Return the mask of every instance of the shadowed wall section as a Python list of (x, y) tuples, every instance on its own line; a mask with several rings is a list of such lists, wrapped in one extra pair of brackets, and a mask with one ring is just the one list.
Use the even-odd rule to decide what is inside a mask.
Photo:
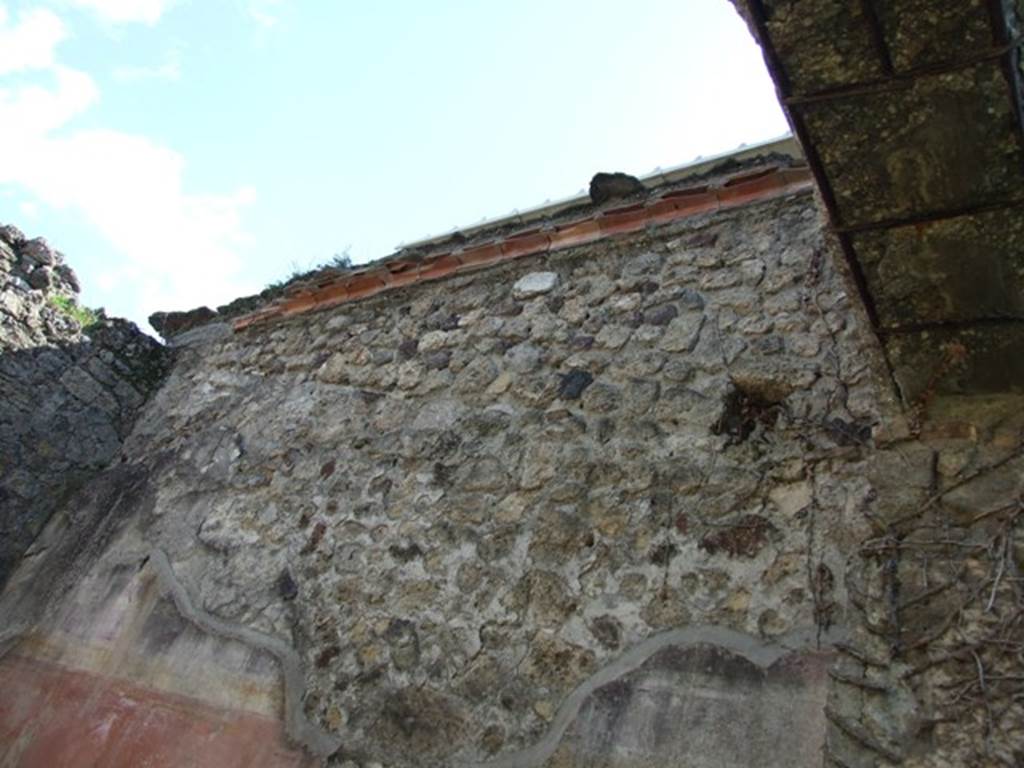
[(0, 226), (0, 588), (51, 516), (72, 493), (93, 478), (116, 457), (142, 405), (159, 386), (170, 367), (170, 355), (164, 347), (127, 321), (109, 318), (77, 306), (78, 280), (62, 255), (41, 238), (28, 239), (13, 226)]
[(819, 766), (826, 722), (824, 711), (830, 655), (821, 653), (786, 654), (765, 669), (738, 653), (714, 645), (702, 644), (689, 647), (669, 647), (657, 652), (634, 671), (592, 692), (549, 765), (577, 768), (653, 768), (670, 764), (698, 768), (763, 765), (774, 756), (784, 755), (792, 767)]

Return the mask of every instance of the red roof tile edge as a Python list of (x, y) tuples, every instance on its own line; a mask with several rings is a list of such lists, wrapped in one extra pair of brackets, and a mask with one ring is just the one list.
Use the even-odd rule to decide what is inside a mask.
[(807, 167), (762, 167), (723, 179), (713, 188), (704, 185), (691, 189), (675, 190), (616, 208), (592, 211), (585, 217), (554, 224), (550, 229), (534, 228), (454, 251), (441, 250), (418, 261), (399, 258), (374, 265), (371, 269), (348, 272), (283, 297), (265, 308), (235, 319), (233, 325), (236, 332), (257, 324), (336, 306), (398, 288), (483, 268), (518, 258), (577, 247), (613, 236), (627, 234), (713, 211), (734, 208), (803, 191), (813, 186), (813, 177)]

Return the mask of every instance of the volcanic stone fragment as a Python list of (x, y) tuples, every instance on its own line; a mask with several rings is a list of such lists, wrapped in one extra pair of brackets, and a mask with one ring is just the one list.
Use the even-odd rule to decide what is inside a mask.
[(21, 249), (21, 255), (27, 259), (38, 265), (51, 266), (59, 262), (55, 252), (43, 238), (35, 238), (24, 243)]
[(643, 316), (643, 321), (650, 325), (659, 326), (668, 325), (679, 313), (675, 305), (671, 304), (666, 304), (646, 311)]
[(559, 388), (559, 395), (562, 399), (569, 400), (579, 399), (587, 387), (591, 385), (593, 381), (593, 377), (589, 372), (579, 369), (575, 369), (564, 375), (563, 374)]
[(636, 177), (620, 172), (611, 173), (599, 172), (591, 180), (589, 190), (590, 198), (594, 204), (600, 205), (610, 200), (631, 196), (646, 191), (643, 185)]
[(149, 316), (148, 320), (150, 324), (160, 335), (166, 339), (200, 325), (204, 325), (217, 317), (217, 313), (208, 307), (203, 306), (186, 312), (156, 312)]
[(705, 536), (700, 543), (700, 547), (711, 555), (722, 552), (732, 557), (754, 558), (768, 542), (770, 534), (776, 529), (766, 518), (755, 515), (746, 515), (732, 526), (720, 529)]
[(287, 601), (294, 600), (298, 593), (298, 587), (287, 567), (280, 574), (277, 580), (276, 584), (278, 592), (282, 598)]
[(44, 266), (39, 266), (29, 275), (29, 284), (34, 288), (40, 290), (45, 290), (49, 288), (53, 282), (51, 268)]

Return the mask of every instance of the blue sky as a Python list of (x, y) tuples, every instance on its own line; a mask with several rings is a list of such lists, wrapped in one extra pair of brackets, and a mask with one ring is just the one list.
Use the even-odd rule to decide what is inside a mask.
[(780, 135), (788, 130), (758, 50), (728, 0), (522, 0), (518, 2), (281, 0), (0, 0), (0, 220), (46, 238), (65, 253), (83, 283), (83, 302), (143, 323), (149, 312), (223, 303), (348, 249), (356, 263), (388, 255), (399, 244), (576, 193), (600, 170), (642, 174)]

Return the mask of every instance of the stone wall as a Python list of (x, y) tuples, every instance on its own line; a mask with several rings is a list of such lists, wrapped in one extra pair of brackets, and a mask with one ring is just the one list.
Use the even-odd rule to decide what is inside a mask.
[[(870, 523), (867, 536), (849, 552), (844, 578), (849, 608), (848, 632), (831, 673), (827, 759), (831, 764), (859, 768), (870, 766), (1019, 765), (1024, 757), (1024, 703), (1021, 698), (1024, 540), (1021, 511), (1024, 497), (1024, 412), (1020, 395), (941, 397), (915, 401), (904, 419), (893, 413), (877, 431), (867, 470), (872, 496), (863, 513)], [(957, 375), (955, 361), (932, 373), (936, 377)]]
[[(864, 533), (858, 511), (868, 497), (861, 445), (876, 420), (869, 363), (840, 282), (831, 268), (812, 197), (804, 194), (536, 258), (217, 340), (179, 348), (177, 364), (130, 437), (125, 452), (145, 484), (130, 541), (158, 552), (201, 614), (290, 644), (301, 678), (289, 718), (314, 750), (337, 751), (334, 759), (393, 765), (592, 763), (597, 749), (617, 766), (700, 759), (696, 744), (734, 743), (731, 732), (710, 732), (702, 742), (666, 738), (667, 730), (700, 726), (702, 710), (731, 714), (732, 727), (763, 735), (732, 747), (738, 765), (775, 743), (792, 764), (813, 764), (824, 740), (827, 642), (845, 619), (844, 557)], [(664, 703), (651, 706), (644, 675), (681, 680)], [(594, 745), (610, 717), (630, 728), (610, 751)], [(130, 558), (116, 535), (103, 560)], [(736, 688), (730, 708), (713, 709), (728, 684)], [(778, 740), (795, 720), (802, 738)], [(697, 673), (706, 679), (700, 687), (682, 683)]]
[[(259, 743), (262, 765), (415, 766), (738, 766), (1013, 765), (1020, 760), (1019, 660), (1023, 408), (1018, 397), (895, 399), (876, 344), (850, 296), (811, 194), (807, 191), (409, 288), (232, 334), (228, 325), (208, 325), (182, 338), (171, 375), (146, 406), (124, 447), (125, 461), (100, 474), (48, 528), (0, 601), (0, 613), (17, 626), (3, 670), (19, 689), (16, 705), (0, 706), (0, 735), (13, 734), (3, 758), (24, 765), (46, 765), (56, 723), (107, 722), (112, 708), (96, 693), (74, 714), (52, 708), (51, 664), (91, 677), (86, 691), (126, 690), (158, 711), (189, 712), (195, 723), (155, 728), (142, 716), (87, 753), (106, 765), (131, 765), (145, 741), (157, 764), (246, 765), (256, 760), (244, 745)], [(197, 733), (220, 733), (215, 756), (196, 751)], [(958, 350), (949, 349), (949, 363), (930, 378), (955, 374)], [(40, 713), (28, 726), (8, 710)], [(283, 747), (284, 733), (307, 757)]]
[(129, 323), (100, 316), (86, 329), (74, 314), (79, 287), (76, 276), (61, 255), (40, 238), (29, 240), (14, 227), (0, 227), (0, 586), (4, 582), (22, 554), (66, 497), (115, 458), (138, 410), (160, 382), (170, 363), (163, 347)]

